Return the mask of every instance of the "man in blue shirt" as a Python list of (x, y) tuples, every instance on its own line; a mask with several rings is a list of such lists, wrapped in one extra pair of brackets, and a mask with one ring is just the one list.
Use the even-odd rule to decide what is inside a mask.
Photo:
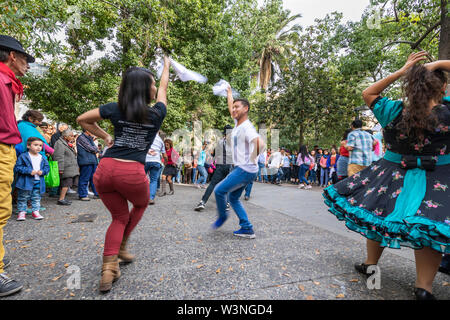
[(347, 140), (346, 149), (350, 151), (349, 163), (348, 168), (348, 176), (355, 174), (369, 166), (372, 162), (372, 154), (373, 148), (376, 143), (372, 135), (362, 129), (363, 123), (360, 119), (357, 119), (352, 122), (351, 126), (353, 131), (349, 133)]

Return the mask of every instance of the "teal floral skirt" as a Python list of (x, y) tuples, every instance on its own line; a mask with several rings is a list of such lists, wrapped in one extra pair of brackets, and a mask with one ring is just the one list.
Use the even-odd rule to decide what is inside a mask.
[[(429, 247), (442, 253), (450, 253), (450, 165), (437, 166), (434, 171), (422, 171), (426, 178), (422, 180), (407, 178), (407, 171), (398, 164), (384, 159), (380, 159), (362, 171), (325, 189), (323, 195), (330, 212), (346, 224), (349, 229), (359, 233), (369, 239), (379, 242), (382, 247), (398, 248), (405, 246), (415, 249)], [(419, 186), (422, 190), (421, 195), (410, 194), (419, 183), (426, 186)], [(416, 205), (410, 205), (414, 201)]]

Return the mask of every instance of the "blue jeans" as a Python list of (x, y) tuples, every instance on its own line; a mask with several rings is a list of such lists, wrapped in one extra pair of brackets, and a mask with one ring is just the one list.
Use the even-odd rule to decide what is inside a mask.
[(317, 177), (316, 172), (313, 168), (313, 170), (310, 170), (310, 174), (308, 178), (309, 182), (311, 183), (315, 183), (317, 181)]
[(267, 172), (267, 170), (264, 163), (258, 163), (259, 170), (258, 173), (258, 181), (268, 181)]
[(204, 166), (202, 166), (198, 165), (197, 169), (198, 169), (200, 176), (197, 182), (199, 184), (205, 185), (207, 180), (208, 174)]
[(290, 170), (291, 172), (290, 167), (282, 167), (281, 170), (282, 168), (282, 172), (283, 174), (281, 180), (286, 181), (290, 180), (291, 175)]
[(78, 190), (78, 194), (80, 198), (84, 198), (88, 196), (88, 184), (90, 185), (94, 194), (94, 195), (98, 196), (98, 194), (96, 190), (93, 182), (93, 178), (97, 165), (93, 164), (91, 165), (81, 165), (80, 168), (80, 172)]
[(164, 168), (164, 165), (161, 165), (158, 175), (157, 180), (157, 190), (161, 189), (160, 188), (160, 185), (161, 175)]
[(329, 181), (329, 168), (321, 168), (321, 172), (320, 183), (321, 186), (327, 186)]
[(17, 208), (19, 212), (27, 212), (28, 201), (31, 197), (32, 210), (33, 212), (35, 211), (39, 211), (40, 209), (41, 194), (40, 193), (40, 181), (36, 180), (34, 184), (33, 188), (31, 191), (27, 190), (17, 189), (18, 191)]
[(161, 170), (162, 167), (160, 163), (156, 162), (146, 162), (145, 165), (145, 170), (146, 174), (148, 174), (150, 179), (149, 186), (150, 184), (150, 189), (149, 196), (150, 200), (154, 200), (156, 194), (158, 182), (158, 180)]
[(277, 181), (281, 182), (281, 178), (283, 174), (283, 172), (281, 168), (278, 168), (278, 170), (276, 174), (272, 174), (271, 177), (271, 182), (275, 182)]
[(302, 164), (299, 168), (299, 183), (306, 183), (304, 184), (309, 185), (309, 183), (305, 177), (306, 171), (307, 173), (309, 169), (309, 165), (305, 164)]
[(196, 179), (197, 172), (197, 168), (193, 168), (192, 175), (192, 183), (195, 184), (196, 184), (197, 180)]
[(214, 189), (219, 218), (226, 220), (227, 216), (226, 210), (227, 206), (227, 194), (229, 199), (229, 202), (239, 219), (240, 226), (244, 229), (252, 229), (253, 227), (249, 221), (245, 210), (240, 201), (240, 198), (246, 186), (254, 180), (257, 174), (258, 173), (250, 173), (244, 170), (239, 167), (235, 167), (233, 171), (222, 181)]
[(248, 183), (246, 187), (245, 188), (245, 195), (246, 197), (250, 197), (251, 192), (253, 185), (253, 181), (249, 183)]

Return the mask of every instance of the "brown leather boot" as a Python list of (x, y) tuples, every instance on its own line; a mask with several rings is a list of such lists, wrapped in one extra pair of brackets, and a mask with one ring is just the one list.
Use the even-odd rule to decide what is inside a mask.
[(161, 190), (159, 194), (157, 195), (161, 197), (166, 195), (166, 180), (161, 178), (162, 179), (161, 182)]
[(169, 195), (173, 195), (174, 193), (174, 191), (173, 182), (168, 182), (170, 190), (167, 194)]
[(116, 281), (121, 276), (118, 257), (116, 254), (115, 256), (103, 256), (103, 262), (100, 282), (99, 289), (102, 292), (106, 292), (110, 291), (112, 287), (112, 283)]
[(134, 261), (135, 257), (135, 255), (133, 255), (126, 250), (126, 247), (128, 239), (124, 237), (121, 244), (118, 257), (119, 258), (119, 262), (130, 263)]

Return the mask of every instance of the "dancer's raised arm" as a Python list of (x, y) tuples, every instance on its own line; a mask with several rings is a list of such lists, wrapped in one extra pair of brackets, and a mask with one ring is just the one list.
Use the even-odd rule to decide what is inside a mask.
[(450, 60), (439, 60), (437, 61), (425, 64), (425, 67), (431, 71), (434, 71), (439, 69), (444, 70), (450, 72)]
[(409, 56), (407, 61), (403, 67), (397, 71), (383, 79), (373, 84), (363, 91), (362, 95), (366, 105), (370, 107), (377, 97), (390, 85), (405, 75), (408, 70), (416, 64), (421, 61), (426, 60), (428, 52), (422, 51), (417, 53), (413, 53)]
[(164, 56), (164, 67), (161, 78), (157, 96), (157, 102), (161, 102), (165, 104), (167, 107), (167, 91), (169, 79), (170, 59), (166, 56)]
[(234, 100), (231, 87), (230, 85), (227, 89), (227, 98), (228, 108), (231, 116), (233, 117), (233, 106)]

